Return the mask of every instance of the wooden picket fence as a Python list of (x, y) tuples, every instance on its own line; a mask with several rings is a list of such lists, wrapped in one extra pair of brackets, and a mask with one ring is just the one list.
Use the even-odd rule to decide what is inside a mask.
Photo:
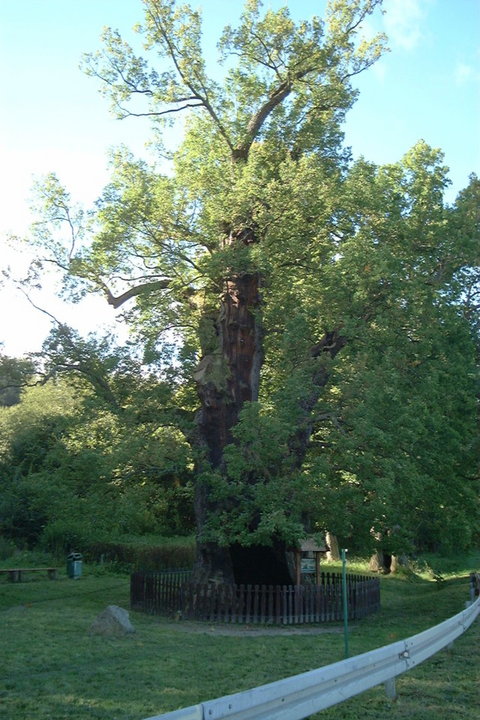
[[(130, 594), (131, 608), (153, 614), (168, 615), (179, 618), (214, 622), (260, 624), (297, 624), (343, 620), (342, 585), (342, 575), (335, 573), (321, 573), (321, 585), (272, 585), (200, 584), (192, 583), (190, 571), (171, 572), (136, 572), (131, 575)], [(354, 574), (347, 574), (348, 615), (350, 619), (359, 619), (380, 609), (380, 579)]]

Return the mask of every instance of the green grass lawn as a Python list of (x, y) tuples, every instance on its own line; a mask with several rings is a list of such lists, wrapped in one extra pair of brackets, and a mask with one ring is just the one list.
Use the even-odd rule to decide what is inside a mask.
[[(83, 577), (74, 581), (61, 574), (57, 582), (34, 576), (28, 582), (11, 584), (4, 578), (0, 580), (0, 717), (10, 720), (50, 720), (98, 718), (104, 720), (136, 720), (269, 682), (343, 659), (344, 641), (340, 625), (324, 625), (329, 632), (317, 635), (263, 635), (255, 629), (245, 637), (222, 635), (222, 626), (204, 626), (191, 633), (191, 625), (133, 612), (129, 615), (137, 631), (134, 635), (111, 639), (88, 634), (88, 629), (95, 616), (110, 603), (129, 609), (129, 581), (127, 576), (90, 573), (87, 567)], [(456, 642), (453, 651), (443, 651), (397, 680), (398, 700), (391, 702), (379, 687), (317, 715), (324, 720), (351, 720), (359, 718), (426, 720), (456, 720), (480, 718), (480, 624), (479, 620)], [(467, 566), (459, 572), (450, 571), (441, 583), (425, 575), (382, 578), (382, 611), (350, 626), (350, 654), (357, 654), (409, 636), (439, 622), (462, 610), (469, 596)]]

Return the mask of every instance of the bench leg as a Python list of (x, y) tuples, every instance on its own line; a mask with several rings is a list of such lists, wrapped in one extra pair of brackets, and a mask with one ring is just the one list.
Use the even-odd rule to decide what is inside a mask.
[(18, 570), (12, 570), (14, 571), (9, 571), (9, 580), (12, 582), (21, 582), (21, 572)]
[(57, 578), (57, 570), (55, 569), (50, 569), (52, 570), (48, 570), (48, 576), (50, 580), (56, 580)]

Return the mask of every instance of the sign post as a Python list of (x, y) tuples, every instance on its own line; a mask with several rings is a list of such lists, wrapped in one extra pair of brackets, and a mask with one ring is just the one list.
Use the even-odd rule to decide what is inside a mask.
[(344, 648), (345, 658), (349, 657), (348, 625), (348, 608), (347, 589), (346, 566), (346, 549), (341, 549), (342, 569), (342, 587), (343, 605), (344, 627)]

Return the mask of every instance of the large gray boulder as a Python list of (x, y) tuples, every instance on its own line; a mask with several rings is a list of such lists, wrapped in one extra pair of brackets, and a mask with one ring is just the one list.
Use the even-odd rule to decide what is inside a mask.
[(135, 632), (135, 629), (131, 623), (129, 618), (129, 614), (126, 610), (114, 605), (110, 605), (96, 617), (90, 627), (90, 633), (102, 635), (123, 635)]

